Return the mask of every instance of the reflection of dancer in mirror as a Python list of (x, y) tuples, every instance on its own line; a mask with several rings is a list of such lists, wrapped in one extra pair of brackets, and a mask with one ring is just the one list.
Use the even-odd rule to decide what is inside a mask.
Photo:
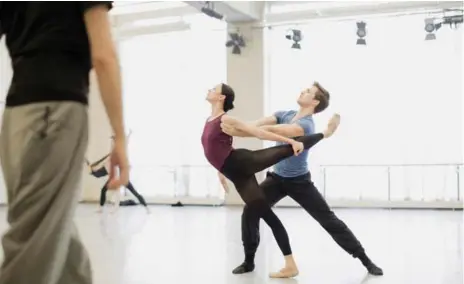
[[(288, 234), (282, 223), (272, 210), (262, 190), (258, 185), (255, 174), (272, 166), (277, 163), (294, 155), (297, 156), (303, 151), (310, 148), (323, 139), (332, 136), (339, 124), (341, 118), (337, 115), (333, 116), (324, 132), (300, 137), (293, 139), (282, 136), (245, 123), (229, 116), (227, 112), (232, 109), (235, 96), (233, 89), (229, 86), (224, 84), (219, 84), (208, 92), (207, 99), (211, 106), (212, 112), (204, 127), (202, 141), (206, 158), (219, 172), (222, 184), (226, 186), (225, 177), (232, 181), (240, 196), (250, 209), (250, 213), (258, 219), (263, 219), (271, 229), (278, 244), (285, 258), (285, 267), (279, 271), (269, 276), (273, 278), (288, 278), (298, 275), (298, 269), (291, 250)], [(243, 132), (260, 139), (281, 142), (286, 144), (255, 151), (244, 149), (236, 149), (232, 148), (233, 135), (238, 131)]]
[[(86, 161), (87, 165), (89, 166), (90, 174), (97, 178), (108, 176), (108, 171), (107, 167), (110, 156), (109, 153), (103, 157), (95, 162), (91, 163), (87, 160)], [(146, 209), (148, 213), (150, 212), (147, 204), (143, 196), (138, 193), (130, 181), (125, 186), (138, 200)], [(100, 199), (100, 207), (98, 212), (102, 212), (106, 201), (106, 196), (108, 189), (108, 180), (104, 185), (101, 190)], [(120, 202), (120, 196), (119, 189), (115, 189), (113, 193), (117, 197), (114, 201), (115, 209), (119, 208)], [(126, 141), (128, 141), (131, 134), (131, 132), (127, 135)]]

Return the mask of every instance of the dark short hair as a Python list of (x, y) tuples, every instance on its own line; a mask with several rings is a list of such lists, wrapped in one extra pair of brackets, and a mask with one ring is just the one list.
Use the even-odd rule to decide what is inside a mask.
[(234, 107), (235, 92), (234, 91), (229, 85), (222, 83), (221, 88), (221, 94), (225, 96), (224, 104), (223, 109), (226, 112), (233, 109)]
[(330, 99), (330, 93), (323, 87), (317, 82), (314, 82), (313, 85), (314, 86), (318, 89), (315, 95), (315, 97), (314, 99), (319, 101), (319, 103), (315, 108), (314, 112), (317, 113), (321, 112), (326, 109), (329, 105)]

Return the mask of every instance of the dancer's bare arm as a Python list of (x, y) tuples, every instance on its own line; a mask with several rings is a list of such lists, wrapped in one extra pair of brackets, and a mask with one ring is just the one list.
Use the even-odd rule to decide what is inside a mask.
[(107, 5), (102, 4), (92, 6), (85, 10), (84, 14), (84, 18), (89, 39), (93, 66), (96, 72), (97, 78), (102, 100), (106, 109), (111, 125), (115, 135), (115, 139), (124, 143), (125, 137), (123, 118), (121, 87), (121, 79), (120, 68), (113, 39), (111, 33), (111, 28)]
[(223, 131), (231, 135), (228, 131), (228, 129), (235, 129), (241, 132), (246, 133), (254, 137), (258, 138), (262, 140), (267, 140), (271, 141), (282, 142), (291, 144), (295, 143), (295, 140), (273, 133), (265, 130), (259, 127), (243, 122), (236, 118), (227, 115), (221, 116), (221, 126)]
[[(264, 117), (255, 121), (249, 122), (248, 123), (248, 124), (259, 127), (264, 126), (274, 125), (277, 123), (277, 119), (274, 115), (272, 116)], [(235, 128), (230, 128), (228, 134), (232, 136), (241, 137), (254, 137), (254, 136), (250, 134), (243, 131), (241, 131)]]
[[(260, 126), (260, 130), (261, 129), (283, 136), (288, 137), (296, 137), (305, 135), (303, 127), (297, 124), (280, 124), (278, 125), (266, 125)], [(239, 137), (255, 137), (251, 134), (229, 126), (225, 126), (227, 131), (226, 133), (232, 136)]]
[(264, 117), (255, 121), (254, 121), (249, 124), (255, 125), (253, 126), (258, 126), (273, 125), (277, 124), (277, 120), (276, 116), (272, 115), (273, 116)]
[(223, 125), (222, 128), (223, 132), (224, 132), (231, 136), (238, 137), (254, 137), (252, 134), (248, 133), (231, 126), (227, 125)]
[(297, 124), (281, 124), (277, 125), (270, 125), (262, 126), (261, 128), (267, 131), (280, 135), (287, 137), (293, 137), (304, 136), (305, 134), (303, 127)]

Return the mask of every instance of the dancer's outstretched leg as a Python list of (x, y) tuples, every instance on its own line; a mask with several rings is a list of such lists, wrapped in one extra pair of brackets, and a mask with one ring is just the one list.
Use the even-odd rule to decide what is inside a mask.
[(150, 213), (148, 206), (143, 196), (136, 191), (136, 190), (130, 181), (129, 182), (126, 187), (138, 200), (140, 203), (141, 204), (146, 208), (148, 214), (149, 213)]
[[(280, 145), (277, 146), (255, 151), (251, 151), (252, 157), (247, 157), (247, 162), (244, 161), (244, 166), (247, 173), (251, 174), (259, 172), (266, 169), (287, 158), (288, 158), (295, 154), (291, 145)], [(329, 121), (326, 129), (324, 132), (296, 138), (295, 140), (303, 143), (306, 150), (311, 148), (324, 138), (327, 138), (333, 135), (340, 123), (340, 116), (335, 113)]]

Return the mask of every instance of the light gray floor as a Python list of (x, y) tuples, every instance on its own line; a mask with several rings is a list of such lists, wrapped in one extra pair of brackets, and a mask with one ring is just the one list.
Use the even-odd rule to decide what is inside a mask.
[[(252, 273), (240, 276), (231, 275), (231, 270), (242, 261), (243, 257), (240, 235), (240, 208), (185, 207), (175, 208), (164, 206), (152, 207), (152, 215), (147, 215), (142, 207), (121, 208), (117, 214), (96, 214), (96, 205), (80, 205), (76, 218), (80, 232), (91, 256), (96, 284), (179, 284), (183, 283), (246, 284), (276, 283), (325, 284), (383, 283), (394, 284), (463, 284), (462, 211), (406, 210), (392, 210), (344, 209), (336, 210), (337, 215), (345, 221), (362, 242), (371, 258), (384, 269), (385, 277), (367, 277), (364, 268), (336, 245), (328, 235), (301, 209), (275, 209), (288, 229), (293, 248), (301, 273), (295, 280), (270, 280), (267, 276), (270, 271), (279, 269), (284, 261), (269, 229), (262, 223), (262, 234), (261, 245), (256, 259), (257, 269)], [(6, 207), (1, 207), (0, 212), (0, 232), (6, 231)]]

